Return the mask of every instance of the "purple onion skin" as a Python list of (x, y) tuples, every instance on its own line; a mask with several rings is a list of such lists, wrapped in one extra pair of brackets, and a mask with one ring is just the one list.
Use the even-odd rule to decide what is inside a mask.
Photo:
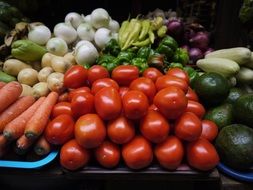
[(188, 45), (183, 45), (179, 48), (185, 49), (188, 53), (190, 49), (190, 47)]
[(190, 29), (186, 29), (184, 33), (184, 39), (186, 43), (189, 43), (189, 40), (195, 36), (196, 34), (196, 32), (194, 30)]
[(174, 20), (170, 20), (167, 25), (167, 34), (168, 34), (173, 37), (177, 39), (181, 39), (183, 35), (184, 31), (184, 26), (182, 22), (178, 19), (172, 19)]
[(194, 37), (189, 40), (192, 47), (198, 48), (202, 50), (206, 50), (208, 47), (209, 42), (209, 38), (207, 32), (198, 32)]
[(204, 52), (204, 56), (205, 56), (210, 53), (214, 51), (214, 49), (213, 48), (209, 48)]
[(190, 64), (195, 64), (197, 60), (198, 60), (204, 57), (202, 51), (198, 48), (192, 48), (189, 50)]

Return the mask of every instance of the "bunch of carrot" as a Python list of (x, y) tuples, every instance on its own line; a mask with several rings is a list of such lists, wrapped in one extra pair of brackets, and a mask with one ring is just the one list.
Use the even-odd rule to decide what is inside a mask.
[(52, 92), (46, 97), (41, 97), (36, 101), (33, 96), (20, 96), (22, 91), (22, 87), (19, 83), (14, 81), (7, 84), (0, 82), (0, 158), (6, 153), (13, 141), (14, 143), (14, 149), (17, 154), (25, 154), (34, 144), (34, 149), (37, 155), (46, 155), (50, 150), (50, 144), (44, 139), (43, 133), (48, 121), (53, 107), (56, 103), (58, 99), (58, 95), (56, 92)]

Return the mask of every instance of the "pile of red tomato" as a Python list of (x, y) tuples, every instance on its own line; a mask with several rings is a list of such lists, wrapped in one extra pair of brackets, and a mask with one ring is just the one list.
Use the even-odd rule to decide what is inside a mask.
[(184, 71), (178, 68), (170, 69), (165, 75), (155, 68), (147, 68), (140, 78), (138, 68), (131, 65), (122, 65), (114, 69), (110, 75), (104, 67), (96, 65), (87, 70), (81, 66), (73, 66), (65, 73), (64, 82), (65, 87), (69, 89), (69, 93), (62, 94), (62, 102), (57, 103), (53, 109), (52, 114), (52, 119), (49, 123), (45, 131), (45, 137), (51, 143), (57, 145), (63, 145), (60, 152), (60, 162), (63, 167), (73, 171), (82, 168), (89, 163), (90, 159), (96, 159), (97, 163), (106, 168), (115, 168), (122, 159), (130, 169), (141, 169), (147, 167), (156, 160), (163, 168), (171, 170), (177, 169), (182, 162), (186, 161), (191, 167), (205, 171), (213, 168), (219, 163), (219, 158), (214, 146), (210, 143), (216, 136), (218, 132), (217, 126), (213, 122), (206, 120), (201, 120), (205, 113), (205, 108), (198, 102), (198, 98), (196, 94), (189, 86), (189, 77)]

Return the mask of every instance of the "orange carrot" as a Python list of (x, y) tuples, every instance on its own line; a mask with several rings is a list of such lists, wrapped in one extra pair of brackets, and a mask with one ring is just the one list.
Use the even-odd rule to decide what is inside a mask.
[(29, 139), (25, 137), (27, 136), (23, 135), (17, 140), (16, 144), (15, 149), (14, 149), (17, 154), (22, 155), (26, 153), (32, 145), (34, 142), (34, 140), (33, 139)]
[(20, 95), (22, 91), (22, 87), (20, 83), (13, 81), (8, 83), (3, 87), (0, 90), (0, 113), (4, 110), (10, 105), (17, 100)]
[(25, 136), (29, 139), (35, 139), (42, 134), (46, 126), (47, 122), (49, 118), (53, 107), (56, 103), (58, 99), (58, 93), (54, 92), (50, 92), (50, 93), (46, 98), (43, 103), (36, 111), (29, 121), (27, 123), (25, 129)]
[(34, 149), (35, 153), (40, 156), (46, 155), (50, 152), (51, 148), (50, 144), (49, 143), (45, 138), (43, 135), (42, 135), (35, 144)]
[(3, 133), (4, 137), (10, 140), (14, 140), (17, 139), (23, 135), (26, 124), (36, 111), (42, 104), (45, 99), (45, 97), (40, 97), (37, 101), (20, 115), (5, 126)]
[(35, 100), (33, 96), (22, 96), (24, 97), (20, 97), (17, 101), (12, 104), (0, 114), (0, 133), (2, 133), (4, 129), (5, 126), (14, 119), (18, 116), (33, 104)]
[(0, 89), (4, 86), (5, 86), (6, 83), (0, 81)]

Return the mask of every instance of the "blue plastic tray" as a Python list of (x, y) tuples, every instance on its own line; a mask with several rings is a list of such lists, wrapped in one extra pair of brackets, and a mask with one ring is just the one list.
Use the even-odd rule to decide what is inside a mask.
[(47, 156), (40, 160), (31, 162), (25, 161), (14, 161), (4, 160), (0, 160), (0, 167), (15, 168), (32, 169), (39, 168), (48, 164), (52, 161), (57, 157), (59, 151), (57, 150), (53, 150), (52, 152), (47, 155)]
[(238, 180), (242, 181), (253, 182), (253, 171), (241, 172), (243, 171), (237, 171), (221, 163), (219, 163), (217, 167), (217, 169), (231, 177)]

